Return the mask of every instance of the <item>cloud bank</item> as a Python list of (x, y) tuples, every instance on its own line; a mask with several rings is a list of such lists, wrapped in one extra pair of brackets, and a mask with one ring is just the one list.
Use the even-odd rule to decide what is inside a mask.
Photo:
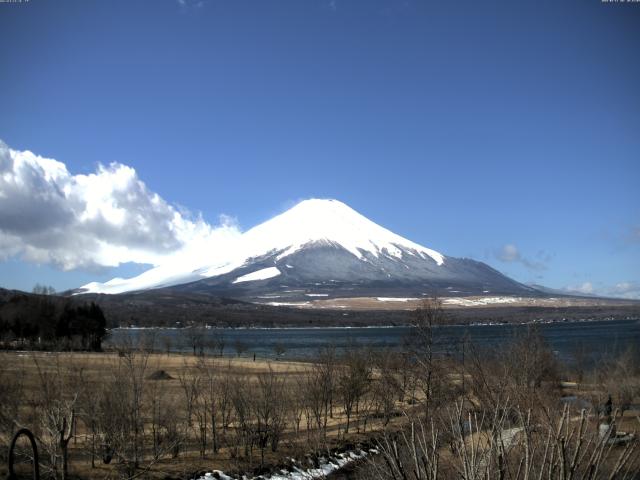
[(62, 269), (113, 267), (129, 262), (159, 265), (170, 258), (185, 260), (202, 252), (201, 245), (231, 242), (240, 233), (235, 223), (226, 217), (222, 217), (220, 225), (212, 226), (201, 218), (179, 210), (146, 187), (133, 168), (119, 163), (98, 166), (95, 173), (72, 175), (62, 162), (36, 155), (31, 152), (12, 150), (0, 140), (0, 260), (15, 257), (41, 264), (51, 264)]

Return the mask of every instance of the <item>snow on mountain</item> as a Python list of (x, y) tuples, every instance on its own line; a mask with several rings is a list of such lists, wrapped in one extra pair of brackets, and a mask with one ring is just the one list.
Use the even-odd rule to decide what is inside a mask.
[[(401, 260), (407, 256), (417, 260), (424, 260), (442, 267), (447, 259), (440, 253), (410, 241), (376, 224), (338, 200), (310, 199), (301, 202), (289, 210), (247, 231), (230, 245), (226, 245), (216, 260), (204, 265), (196, 265), (178, 261), (156, 267), (136, 277), (128, 279), (117, 278), (104, 283), (93, 282), (81, 287), (81, 293), (119, 293), (178, 285), (203, 279), (221, 276), (250, 265), (252, 260), (276, 253), (276, 261), (289, 257), (309, 246), (322, 245), (341, 248), (353, 255), (356, 259), (366, 263), (372, 259), (384, 258), (392, 260)], [(236, 278), (232, 283), (242, 283), (272, 278), (281, 274), (277, 267), (262, 267), (258, 270), (246, 273)], [(217, 245), (203, 245), (203, 258), (208, 258), (207, 252), (220, 247)]]
[(444, 261), (444, 256), (440, 253), (412, 242), (376, 224), (341, 202), (334, 200), (323, 200), (314, 199), (301, 202), (286, 212), (248, 231), (244, 236), (253, 258), (270, 251), (285, 250), (277, 258), (281, 259), (299, 250), (307, 244), (324, 240), (341, 246), (359, 259), (363, 258), (363, 253), (368, 252), (377, 257), (384, 254), (402, 259), (402, 249), (413, 255), (429, 256), (440, 266)]
[(263, 280), (275, 277), (281, 274), (281, 273), (277, 267), (268, 267), (263, 269), (249, 273), (250, 274), (243, 275), (235, 279), (232, 283), (234, 284), (251, 281)]

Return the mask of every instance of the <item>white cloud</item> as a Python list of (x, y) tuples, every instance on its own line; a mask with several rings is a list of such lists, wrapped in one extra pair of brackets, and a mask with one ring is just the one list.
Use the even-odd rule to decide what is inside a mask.
[(590, 282), (585, 282), (581, 284), (573, 286), (568, 286), (564, 289), (568, 291), (568, 292), (572, 292), (584, 294), (594, 294), (595, 290), (593, 284)]
[(624, 298), (633, 299), (640, 299), (640, 284), (636, 282), (630, 281), (632, 282), (622, 282), (618, 283), (613, 287), (608, 290), (610, 295)]
[(595, 286), (591, 281), (587, 281), (579, 285), (571, 285), (564, 288), (568, 293), (574, 293), (589, 294), (607, 297), (612, 297), (628, 299), (640, 299), (640, 283), (633, 281), (620, 282), (612, 286), (599, 283)]
[(495, 257), (499, 260), (506, 263), (520, 263), (528, 269), (534, 271), (547, 270), (547, 264), (552, 257), (541, 250), (536, 254), (536, 260), (529, 259), (523, 256), (515, 244), (505, 244), (502, 248), (495, 252)]
[(513, 262), (519, 260), (520, 254), (516, 246), (512, 244), (504, 245), (498, 254), (499, 259), (505, 262)]
[(146, 187), (133, 168), (119, 163), (98, 166), (95, 172), (87, 175), (71, 175), (64, 163), (36, 155), (29, 151), (12, 150), (0, 140), (0, 260), (17, 256), (31, 262), (54, 265), (65, 270), (80, 268), (111, 267), (128, 262), (158, 265), (171, 257), (184, 258), (196, 255), (196, 246), (215, 245), (234, 239), (240, 231), (231, 219), (223, 217), (219, 226), (213, 227), (199, 217), (194, 217), (170, 204)]
[(177, 0), (178, 5), (182, 8), (184, 9), (191, 8), (200, 8), (204, 7), (205, 3), (205, 0)]

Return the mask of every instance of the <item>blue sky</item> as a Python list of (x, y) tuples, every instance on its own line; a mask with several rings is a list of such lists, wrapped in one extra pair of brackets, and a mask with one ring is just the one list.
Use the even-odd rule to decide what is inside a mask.
[[(452, 256), (465, 256), (484, 261), (518, 280), (613, 295), (640, 296), (640, 5), (583, 0), (519, 2), (354, 0), (241, 0), (69, 1), (33, 0), (21, 3), (0, 3), (0, 139), (5, 142), (5, 157), (14, 159), (25, 151), (63, 163), (78, 196), (95, 194), (95, 182), (127, 180), (137, 191), (126, 195), (136, 213), (151, 208), (159, 222), (179, 211), (181, 238), (147, 228), (166, 239), (162, 246), (152, 245), (138, 232), (124, 234), (92, 220), (80, 240), (72, 236), (68, 204), (51, 207), (51, 196), (39, 193), (53, 181), (14, 175), (11, 190), (0, 182), (0, 286), (30, 290), (37, 281), (62, 290), (91, 281), (138, 273), (150, 262), (178, 247), (187, 231), (228, 222), (219, 215), (232, 216), (243, 230), (267, 219), (306, 197), (339, 198), (372, 220), (412, 240)], [(70, 253), (81, 251), (82, 261), (69, 260)], [(78, 187), (74, 176), (90, 179)]]

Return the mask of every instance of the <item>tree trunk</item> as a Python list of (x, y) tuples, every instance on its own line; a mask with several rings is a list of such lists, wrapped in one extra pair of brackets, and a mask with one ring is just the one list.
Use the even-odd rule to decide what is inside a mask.
[(95, 467), (95, 428), (92, 428), (92, 439), (91, 458), (91, 468), (94, 469)]
[(62, 475), (61, 479), (63, 480), (67, 480), (68, 478), (68, 440), (61, 440), (62, 463)]
[(213, 410), (211, 413), (212, 436), (212, 450), (214, 454), (217, 454), (218, 450), (218, 442), (217, 438), (216, 425), (215, 413)]

